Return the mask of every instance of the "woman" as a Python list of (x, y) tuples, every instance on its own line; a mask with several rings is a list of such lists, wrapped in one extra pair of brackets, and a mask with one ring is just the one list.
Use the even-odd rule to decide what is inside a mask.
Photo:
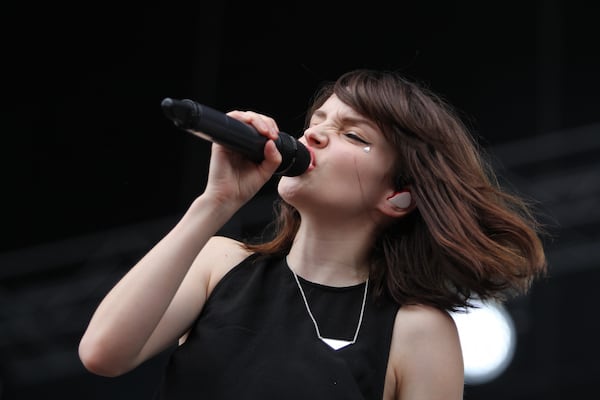
[[(79, 353), (85, 367), (96, 374), (113, 377), (131, 370), (179, 340), (180, 345), (172, 356), (159, 394), (165, 398), (408, 399), (461, 399), (463, 394), (463, 364), (457, 331), (449, 312), (469, 307), (470, 298), (503, 300), (509, 294), (526, 293), (533, 279), (545, 272), (546, 263), (535, 220), (523, 200), (501, 189), (464, 126), (440, 97), (395, 73), (386, 71), (353, 70), (319, 90), (307, 115), (307, 126), (300, 141), (308, 147), (313, 158), (307, 172), (297, 177), (281, 177), (278, 183), (278, 212), (271, 238), (263, 243), (243, 243), (215, 234), (272, 176), (282, 159), (272, 140), (265, 145), (264, 161), (257, 165), (213, 143), (207, 186), (174, 228), (124, 276), (100, 304), (80, 342)], [(252, 125), (269, 140), (278, 138), (275, 120), (253, 112), (232, 111), (227, 115)]]

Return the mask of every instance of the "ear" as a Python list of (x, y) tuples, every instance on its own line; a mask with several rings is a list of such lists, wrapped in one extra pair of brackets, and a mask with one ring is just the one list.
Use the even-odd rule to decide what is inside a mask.
[(404, 189), (400, 191), (395, 191), (388, 195), (385, 199), (385, 201), (379, 209), (385, 214), (392, 217), (401, 217), (409, 213), (414, 209), (416, 205), (413, 199), (411, 192), (407, 189)]

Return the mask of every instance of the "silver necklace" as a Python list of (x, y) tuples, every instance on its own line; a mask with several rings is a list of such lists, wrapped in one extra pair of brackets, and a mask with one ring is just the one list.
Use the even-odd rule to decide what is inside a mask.
[(362, 322), (366, 302), (368, 287), (369, 279), (366, 280), (365, 287), (359, 319), (357, 327), (353, 338), (351, 341), (324, 337), (320, 334), (319, 328), (315, 318), (312, 313), (310, 308), (305, 294), (297, 276), (295, 272), (290, 268), (293, 274), (303, 300), (307, 311), (312, 321), (316, 331), (317, 337), (332, 348), (332, 349), (337, 350), (353, 344), (356, 342)]

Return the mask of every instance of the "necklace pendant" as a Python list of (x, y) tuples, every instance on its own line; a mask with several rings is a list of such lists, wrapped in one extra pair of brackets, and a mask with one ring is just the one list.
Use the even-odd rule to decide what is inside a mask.
[(353, 344), (353, 342), (351, 341), (336, 339), (320, 337), (320, 339), (330, 347), (335, 350), (338, 350), (347, 346), (351, 344)]
[(290, 268), (298, 287), (305, 306), (308, 314), (313, 323), (318, 338), (330, 347), (336, 351), (355, 343), (357, 339), (362, 322), (363, 316), (365, 309), (369, 283), (369, 279), (367, 276), (362, 302), (358, 324), (352, 341), (346, 340), (328, 338), (322, 337), (316, 320), (311, 311), (305, 293), (295, 272)]

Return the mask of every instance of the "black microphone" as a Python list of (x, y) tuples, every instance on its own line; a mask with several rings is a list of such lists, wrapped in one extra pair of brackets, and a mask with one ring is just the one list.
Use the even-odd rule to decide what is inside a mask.
[[(170, 98), (164, 98), (161, 103), (162, 108), (166, 116), (174, 122), (176, 126), (209, 141), (217, 143), (243, 155), (253, 161), (259, 163), (264, 159), (264, 147), (268, 139), (260, 134), (251, 126), (214, 109), (188, 99), (178, 100)], [(298, 176), (305, 172), (310, 165), (311, 155), (307, 148), (295, 138), (283, 132), (279, 132), (278, 138), (275, 142), (277, 148), (282, 156), (282, 162), (274, 174), (289, 176)]]

